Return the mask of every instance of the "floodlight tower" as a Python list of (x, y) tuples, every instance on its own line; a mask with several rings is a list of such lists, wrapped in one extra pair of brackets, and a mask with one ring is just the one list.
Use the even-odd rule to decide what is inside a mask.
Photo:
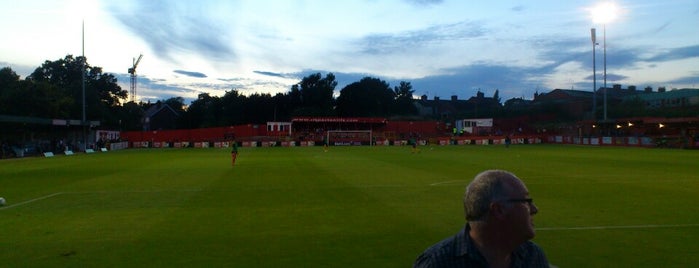
[(597, 119), (596, 115), (596, 111), (597, 99), (596, 97), (597, 93), (596, 82), (596, 47), (598, 44), (596, 38), (596, 30), (595, 28), (591, 28), (591, 37), (593, 49), (592, 48), (593, 53), (592, 57), (593, 61), (593, 97), (592, 110), (593, 120)]
[(603, 26), (603, 46), (604, 76), (603, 74), (604, 80), (604, 120), (607, 121), (607, 87), (606, 83), (607, 79), (606, 64), (606, 24), (614, 20), (618, 11), (616, 5), (610, 2), (602, 3), (597, 6), (592, 10), (593, 14), (592, 14), (594, 22), (601, 23)]
[(143, 55), (141, 53), (138, 58), (138, 59), (134, 58), (132, 67), (128, 69), (128, 73), (130, 74), (130, 91), (131, 99), (134, 103), (136, 100), (136, 90), (137, 80), (136, 69)]

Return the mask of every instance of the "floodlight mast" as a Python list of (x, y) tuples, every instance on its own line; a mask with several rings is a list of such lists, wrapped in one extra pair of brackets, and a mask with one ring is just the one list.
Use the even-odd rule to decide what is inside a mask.
[(604, 76), (604, 99), (603, 97), (604, 112), (603, 110), (604, 115), (603, 117), (606, 122), (607, 119), (607, 90), (608, 92), (607, 85), (607, 65), (606, 48), (607, 50), (606, 41), (606, 24), (604, 24), (603, 27), (603, 46)]
[(86, 108), (85, 85), (86, 66), (85, 49), (85, 34), (84, 19), (82, 25), (82, 55), (81, 78), (82, 100), (82, 121), (83, 130), (84, 146), (83, 150), (87, 152), (87, 143), (88, 139), (86, 113)]
[(596, 47), (598, 44), (596, 40), (596, 30), (595, 28), (591, 28), (591, 35), (593, 50), (593, 57), (592, 55), (593, 63), (593, 99), (592, 112), (593, 120), (597, 120), (596, 109), (597, 102), (596, 98), (597, 92), (596, 94), (597, 89), (596, 84)]
[(134, 58), (133, 61), (132, 67), (128, 69), (128, 74), (129, 72), (131, 80), (130, 87), (130, 91), (131, 99), (134, 103), (136, 101), (137, 81), (137, 77), (136, 70), (137, 66), (142, 58), (143, 54), (140, 54), (138, 58), (139, 59)]
[(599, 23), (603, 24), (603, 36), (604, 74), (604, 112), (604, 120), (607, 121), (607, 87), (606, 83), (607, 79), (606, 64), (606, 24), (612, 21), (616, 16), (617, 10), (616, 5), (610, 2), (597, 5), (592, 11), (593, 21)]

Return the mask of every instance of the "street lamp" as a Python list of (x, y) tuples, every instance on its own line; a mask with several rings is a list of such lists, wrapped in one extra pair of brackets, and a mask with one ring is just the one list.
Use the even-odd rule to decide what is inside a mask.
[(616, 17), (617, 11), (616, 5), (610, 2), (598, 4), (595, 8), (592, 9), (593, 22), (597, 23), (601, 23), (603, 26), (603, 40), (604, 60), (603, 58), (604, 64), (604, 98), (603, 102), (604, 108), (604, 120), (607, 121), (607, 87), (606, 83), (607, 79), (606, 66), (606, 24), (612, 21)]

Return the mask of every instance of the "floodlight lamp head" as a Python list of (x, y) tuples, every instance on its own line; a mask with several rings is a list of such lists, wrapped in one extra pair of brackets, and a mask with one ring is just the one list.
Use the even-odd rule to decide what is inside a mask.
[(593, 22), (601, 24), (606, 24), (611, 22), (616, 18), (618, 13), (618, 9), (616, 5), (612, 2), (605, 2), (599, 4), (591, 9), (591, 13), (593, 20)]

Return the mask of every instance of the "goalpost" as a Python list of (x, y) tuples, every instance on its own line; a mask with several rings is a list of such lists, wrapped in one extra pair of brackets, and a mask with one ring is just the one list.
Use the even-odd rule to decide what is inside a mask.
[(326, 140), (329, 145), (362, 145), (367, 144), (371, 146), (373, 142), (372, 130), (328, 130), (326, 135)]

